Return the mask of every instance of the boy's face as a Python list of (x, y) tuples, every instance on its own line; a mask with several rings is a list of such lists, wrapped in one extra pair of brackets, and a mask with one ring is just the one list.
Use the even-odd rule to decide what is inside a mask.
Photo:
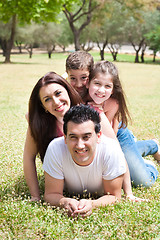
[(88, 80), (89, 76), (89, 72), (88, 69), (79, 69), (73, 70), (75, 69), (71, 69), (67, 71), (68, 75), (68, 78), (70, 82), (70, 83), (80, 95), (83, 98), (86, 93), (87, 89), (86, 88), (86, 84)]

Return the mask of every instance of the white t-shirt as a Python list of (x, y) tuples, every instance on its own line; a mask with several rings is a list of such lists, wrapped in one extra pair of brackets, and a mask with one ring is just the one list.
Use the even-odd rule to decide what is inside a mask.
[(75, 163), (72, 158), (67, 146), (64, 141), (64, 137), (57, 138), (52, 141), (51, 142), (48, 147), (44, 158), (43, 169), (51, 176), (57, 179), (64, 179), (65, 189), (71, 194), (82, 194), (85, 192), (93, 194), (101, 195), (105, 192), (103, 192), (102, 178), (106, 180), (111, 180), (125, 173), (126, 171), (125, 159), (122, 151), (117, 141), (113, 139), (105, 137), (106, 136), (102, 135), (101, 140), (99, 144), (97, 144), (95, 157), (91, 164), (87, 166), (80, 166)]

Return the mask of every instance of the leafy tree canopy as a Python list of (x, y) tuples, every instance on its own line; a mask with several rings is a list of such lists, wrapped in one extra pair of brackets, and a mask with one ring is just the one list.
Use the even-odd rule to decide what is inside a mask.
[(73, 3), (79, 1), (73, 0), (69, 0), (71, 1), (65, 0), (16, 0), (0, 0), (0, 20), (5, 21), (3, 22), (8, 22), (10, 18), (14, 15), (16, 15), (19, 21), (23, 23), (24, 22), (29, 22), (32, 20), (37, 22), (42, 21), (57, 21), (58, 19), (58, 15), (63, 8), (64, 3), (65, 4), (70, 7)]

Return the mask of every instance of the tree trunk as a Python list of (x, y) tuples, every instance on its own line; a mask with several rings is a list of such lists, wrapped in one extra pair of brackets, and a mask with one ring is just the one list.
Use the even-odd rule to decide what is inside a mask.
[(28, 48), (29, 56), (29, 58), (32, 58), (33, 52), (33, 47), (31, 45), (29, 50)]
[(153, 62), (157, 61), (156, 60), (156, 52), (154, 52), (153, 55)]
[(19, 53), (22, 53), (22, 42), (15, 41), (15, 43), (19, 51)]
[(48, 54), (48, 58), (51, 59), (52, 52), (49, 51)]
[(64, 46), (62, 48), (64, 53), (66, 51), (66, 47)]
[(4, 63), (8, 63), (12, 62), (10, 60), (11, 51), (13, 47), (14, 41), (15, 32), (16, 26), (16, 16), (15, 14), (12, 18), (11, 30), (11, 34), (10, 37), (7, 42), (6, 45), (5, 59)]
[(139, 63), (139, 53), (138, 55), (139, 51), (136, 51), (135, 63)]
[(117, 60), (117, 56), (118, 52), (113, 53), (115, 52), (113, 52), (112, 57), (113, 55), (113, 61), (116, 61)]
[(100, 54), (101, 60), (104, 60), (104, 49), (100, 49)]
[(4, 63), (10, 63), (11, 61), (10, 60), (11, 50), (8, 46), (5, 53), (5, 59)]
[(144, 51), (142, 51), (141, 56), (141, 62), (144, 63)]
[(74, 41), (75, 47), (75, 51), (77, 51), (81, 49), (79, 35), (79, 31), (74, 31)]
[(142, 49), (141, 58), (141, 62), (144, 63), (144, 56), (147, 45), (147, 43), (145, 42), (143, 42)]
[(2, 49), (3, 53), (4, 58), (5, 57), (6, 51), (6, 43), (7, 45), (6, 40), (4, 40), (0, 38), (0, 45)]

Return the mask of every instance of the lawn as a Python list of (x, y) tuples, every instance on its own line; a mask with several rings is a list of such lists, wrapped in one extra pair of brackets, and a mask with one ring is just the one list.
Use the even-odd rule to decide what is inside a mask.
[[(54, 54), (52, 59), (48, 59), (47, 54), (35, 54), (31, 60), (26, 54), (12, 56), (13, 64), (0, 64), (1, 75), (0, 80), (0, 158), (1, 165), (0, 172), (0, 195), (1, 199), (0, 204), (0, 233), (1, 239), (77, 239), (160, 239), (160, 203), (159, 199), (160, 189), (160, 182), (159, 178), (152, 188), (148, 189), (138, 188), (133, 188), (134, 195), (151, 200), (148, 202), (134, 203), (124, 200), (117, 204), (94, 210), (92, 215), (85, 219), (74, 219), (68, 218), (64, 211), (59, 209), (53, 209), (43, 202), (35, 203), (29, 201), (30, 196), (23, 174), (23, 165), (22, 161), (23, 155), (23, 150), (27, 125), (24, 115), (28, 110), (28, 100), (33, 87), (39, 78), (49, 71), (54, 71), (62, 75), (65, 70), (65, 63), (67, 54)], [(137, 64), (129, 62), (118, 62), (116, 64), (118, 68), (124, 89), (127, 97), (127, 101), (133, 120), (129, 127), (138, 139), (146, 139), (155, 138), (160, 139), (160, 66), (151, 64)], [(40, 160), (37, 158), (38, 175), (41, 187), (42, 197), (43, 199), (44, 183), (43, 173)], [(93, 53), (96, 60), (99, 60), (97, 54)], [(4, 60), (0, 54), (0, 63)], [(152, 160), (151, 156), (146, 158)], [(159, 171), (160, 166), (156, 165)]]

